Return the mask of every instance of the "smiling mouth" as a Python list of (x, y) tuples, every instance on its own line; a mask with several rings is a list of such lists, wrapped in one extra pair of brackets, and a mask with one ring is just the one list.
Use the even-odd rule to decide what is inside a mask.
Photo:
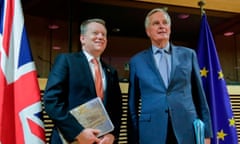
[(96, 44), (103, 44), (105, 42), (99, 41), (95, 41)]
[(98, 46), (102, 46), (100, 47), (104, 46), (104, 42), (96, 42), (95, 45)]
[(164, 30), (160, 30), (156, 32), (160, 33), (166, 33), (166, 31)]
[(159, 35), (168, 34), (165, 32), (158, 32)]

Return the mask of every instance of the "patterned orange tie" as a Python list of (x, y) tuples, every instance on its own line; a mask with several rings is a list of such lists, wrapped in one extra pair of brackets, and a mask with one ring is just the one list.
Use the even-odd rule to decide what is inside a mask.
[(102, 100), (103, 98), (103, 89), (102, 78), (100, 70), (100, 67), (98, 62), (96, 58), (94, 58), (90, 61), (94, 64), (95, 76), (95, 87), (98, 98), (99, 96)]

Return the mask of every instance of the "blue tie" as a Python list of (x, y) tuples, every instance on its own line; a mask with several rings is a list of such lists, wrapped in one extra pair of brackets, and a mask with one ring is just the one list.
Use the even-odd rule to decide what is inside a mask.
[(165, 85), (167, 87), (169, 83), (169, 66), (166, 54), (167, 53), (163, 50), (159, 50), (160, 54), (159, 64), (158, 68), (159, 66), (159, 70)]

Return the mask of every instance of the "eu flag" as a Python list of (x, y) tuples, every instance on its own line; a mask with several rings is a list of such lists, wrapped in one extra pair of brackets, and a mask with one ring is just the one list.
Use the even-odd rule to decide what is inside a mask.
[(201, 22), (200, 33), (197, 52), (200, 68), (200, 72), (204, 88), (208, 102), (211, 114), (212, 120), (213, 137), (211, 140), (211, 144), (237, 144), (238, 142), (237, 137), (237, 133), (234, 119), (229, 96), (228, 93), (222, 70), (217, 53), (213, 37), (208, 23), (206, 14), (203, 14)]

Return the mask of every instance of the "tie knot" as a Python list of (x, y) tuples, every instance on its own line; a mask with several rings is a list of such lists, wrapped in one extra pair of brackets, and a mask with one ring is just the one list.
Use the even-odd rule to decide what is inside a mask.
[(160, 49), (159, 51), (162, 55), (164, 53), (164, 49)]
[(166, 54), (169, 52), (165, 49), (161, 49), (160, 52), (162, 55), (163, 53)]
[(167, 51), (163, 49), (159, 49), (155, 52), (158, 53), (162, 54), (166, 52)]
[(98, 60), (96, 58), (92, 58), (94, 59), (91, 59), (91, 61), (94, 65), (97, 64), (98, 66)]

